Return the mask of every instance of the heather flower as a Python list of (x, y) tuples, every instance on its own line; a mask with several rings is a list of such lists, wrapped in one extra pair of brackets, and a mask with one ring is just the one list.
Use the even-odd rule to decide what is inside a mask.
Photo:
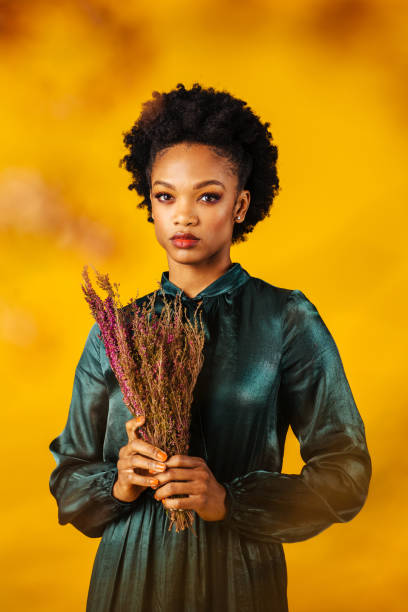
[[(203, 363), (204, 332), (202, 322), (199, 302), (191, 320), (182, 305), (179, 293), (171, 301), (166, 298), (164, 291), (160, 288), (160, 314), (156, 312), (156, 302), (159, 290), (155, 291), (139, 304), (132, 299), (125, 307), (121, 304), (117, 282), (111, 285), (108, 274), (104, 275), (94, 269), (98, 286), (107, 292), (107, 297), (102, 301), (91, 284), (86, 265), (82, 273), (85, 284), (81, 286), (87, 302), (100, 329), (99, 338), (103, 341), (108, 358), (121, 390), (124, 402), (132, 414), (136, 416), (143, 414), (146, 419), (139, 431), (144, 440), (163, 449), (170, 456), (177, 454), (187, 454), (189, 446), (192, 401), (194, 388)], [(193, 525), (194, 513), (189, 510), (178, 511), (166, 509), (170, 522), (169, 531), (175, 523), (177, 532)]]

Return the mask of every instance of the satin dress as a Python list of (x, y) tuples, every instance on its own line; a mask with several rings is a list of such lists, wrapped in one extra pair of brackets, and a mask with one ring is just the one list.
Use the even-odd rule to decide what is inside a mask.
[[(120, 388), (111, 368), (96, 323), (91, 328), (75, 371), (71, 403), (65, 428), (48, 446), (57, 464), (50, 477), (50, 491), (57, 501), (59, 524), (70, 523), (88, 537), (101, 539), (95, 558), (87, 600), (87, 612), (287, 612), (287, 572), (283, 544), (311, 539), (334, 523), (350, 522), (362, 508), (367, 497), (372, 468), (362, 419), (357, 409), (335, 341), (312, 302), (300, 290), (277, 287), (251, 275), (236, 262), (229, 269), (192, 299), (168, 279), (168, 271), (162, 273), (161, 286), (169, 299), (180, 293), (189, 315), (201, 300), (205, 332), (204, 363), (194, 391), (189, 455), (203, 457), (217, 480), (225, 486), (227, 514), (222, 521), (204, 521), (195, 513), (195, 536), (191, 530), (168, 531), (169, 520), (161, 502), (154, 499), (154, 490), (148, 487), (135, 502), (121, 502), (112, 495), (120, 447), (127, 445), (126, 421), (133, 417), (124, 403)], [(281, 473), (285, 436), (290, 425), (299, 442), (304, 465), (299, 474)], [(161, 309), (159, 296), (155, 308)]]

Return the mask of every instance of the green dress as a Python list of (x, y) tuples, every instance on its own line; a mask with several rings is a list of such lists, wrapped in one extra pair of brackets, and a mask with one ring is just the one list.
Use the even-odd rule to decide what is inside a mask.
[[(75, 372), (72, 397), (65, 429), (49, 446), (57, 465), (50, 476), (50, 489), (58, 504), (59, 524), (71, 523), (89, 538), (102, 537), (95, 558), (87, 600), (87, 612), (240, 612), (287, 611), (287, 568), (282, 544), (309, 539), (335, 523), (350, 521), (361, 509), (367, 497), (372, 467), (366, 441), (364, 425), (353, 398), (334, 339), (316, 309), (302, 291), (277, 287), (251, 275), (236, 262), (226, 272), (192, 299), (168, 279), (168, 271), (162, 273), (161, 286), (171, 300), (180, 291), (188, 313), (192, 313), (201, 298), (205, 330), (204, 363), (195, 388), (192, 409), (190, 455), (203, 457), (217, 480), (226, 487), (227, 514), (222, 521), (204, 521), (195, 513), (195, 531), (168, 531), (169, 521), (162, 503), (154, 499), (154, 490), (148, 487), (135, 502), (122, 502), (112, 496), (120, 447), (127, 445), (126, 421), (132, 418), (111, 368), (96, 323), (91, 328)], [(289, 424), (299, 441), (304, 465), (299, 475), (281, 473), (285, 439)]]

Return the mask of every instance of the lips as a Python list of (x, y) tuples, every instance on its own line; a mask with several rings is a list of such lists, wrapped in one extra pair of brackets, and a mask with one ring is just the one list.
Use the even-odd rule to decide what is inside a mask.
[(171, 239), (173, 245), (178, 248), (185, 249), (192, 248), (196, 246), (200, 240), (197, 236), (188, 232), (187, 233), (181, 232), (176, 232)]
[(178, 232), (174, 234), (171, 239), (179, 239), (194, 240), (198, 240), (199, 238), (193, 234), (189, 233), (186, 233)]

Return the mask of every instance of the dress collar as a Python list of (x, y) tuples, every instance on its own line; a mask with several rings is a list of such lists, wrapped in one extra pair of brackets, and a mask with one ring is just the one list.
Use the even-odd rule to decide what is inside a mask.
[(212, 297), (229, 292), (237, 288), (246, 282), (250, 277), (249, 273), (237, 262), (234, 262), (230, 267), (223, 275), (219, 277), (195, 296), (191, 297), (187, 296), (182, 289), (169, 280), (169, 271), (162, 272), (161, 283), (161, 287), (167, 294), (175, 295), (180, 292), (183, 299), (198, 300), (204, 297)]

